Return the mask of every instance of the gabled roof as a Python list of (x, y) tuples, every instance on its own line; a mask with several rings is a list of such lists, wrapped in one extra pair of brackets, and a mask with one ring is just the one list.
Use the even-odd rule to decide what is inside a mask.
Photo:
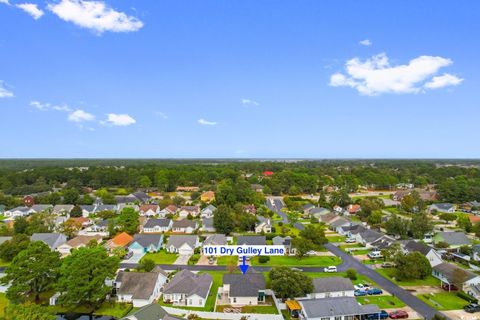
[(180, 211), (184, 211), (182, 210), (189, 212), (195, 212), (193, 213), (199, 212), (200, 208), (199, 206), (181, 206), (180, 209)]
[(420, 242), (414, 241), (415, 240), (411, 240), (407, 242), (404, 245), (405, 250), (409, 252), (418, 252), (425, 256), (426, 255), (432, 250), (432, 248)]
[(307, 210), (311, 209), (315, 207), (313, 204), (309, 203), (306, 204), (302, 206), (303, 210)]
[(154, 204), (144, 204), (139, 207), (140, 212), (148, 212), (150, 210), (154, 212), (156, 212), (158, 209), (158, 205)]
[(450, 245), (466, 245), (471, 244), (471, 240), (466, 236), (464, 232), (458, 231), (455, 231), (451, 232), (438, 232), (435, 236), (441, 238), (442, 240)]
[(272, 239), (272, 244), (275, 245), (279, 245), (290, 246), (291, 244), (291, 237), (289, 236), (284, 237), (278, 236), (277, 236)]
[(48, 210), (52, 208), (53, 208), (53, 206), (49, 204), (36, 204), (31, 207), (31, 211), (32, 210), (36, 212), (40, 212)]
[(156, 226), (163, 227), (167, 227), (170, 225), (171, 221), (170, 219), (158, 219), (152, 218), (147, 220), (144, 226), (144, 228), (152, 228)]
[(223, 284), (230, 284), (230, 297), (249, 297), (258, 296), (258, 290), (266, 290), (266, 284), (265, 279), (263, 274), (253, 272), (249, 272), (245, 274), (223, 274)]
[(326, 208), (320, 208), (322, 207), (318, 208), (316, 207), (310, 210), (310, 214), (315, 215), (315, 214), (320, 215), (326, 214), (330, 213), (330, 210)]
[(450, 263), (441, 263), (431, 268), (436, 272), (439, 273), (445, 277), (450, 284), (458, 285), (459, 286), (468, 281), (474, 278), (479, 277), (479, 275)]
[(225, 235), (223, 234), (212, 234), (207, 237), (203, 243), (203, 245), (226, 245), (227, 243), (227, 239)]
[(259, 235), (257, 236), (238, 236), (237, 239), (237, 245), (265, 245), (266, 243), (266, 237), (264, 236)]
[(437, 208), (439, 210), (446, 211), (450, 210), (454, 208), (454, 205), (450, 203), (435, 203), (430, 206), (432, 208)]
[(94, 212), (96, 207), (93, 205), (80, 205), (80, 207), (81, 209), (90, 213), (93, 213)]
[(370, 314), (379, 313), (380, 311), (377, 305), (369, 304), (371, 305), (360, 305), (354, 297), (337, 297), (333, 298), (329, 298), (306, 300), (300, 300), (299, 302), (302, 306), (303, 312), (305, 313), (307, 318), (316, 318), (340, 316), (352, 316)]
[(326, 278), (317, 278), (313, 279), (314, 293), (325, 293), (330, 292), (349, 291), (353, 291), (354, 287), (351, 280), (347, 278), (339, 277), (330, 277)]
[(172, 246), (178, 249), (179, 248), (184, 244), (188, 244), (191, 248), (195, 248), (196, 244), (198, 240), (198, 236), (194, 235), (173, 235), (169, 236), (168, 241), (166, 246), (168, 247)]
[(131, 195), (138, 199), (141, 202), (145, 202), (152, 198), (146, 193), (142, 191), (138, 191), (131, 194)]
[(365, 242), (370, 243), (375, 241), (379, 239), (383, 236), (383, 234), (377, 231), (369, 229), (365, 229), (359, 233), (362, 238)]
[(184, 269), (177, 273), (169, 283), (165, 285), (164, 290), (164, 294), (185, 294), (187, 297), (193, 295), (197, 295), (205, 299), (207, 298), (209, 290), (213, 282), (212, 276), (207, 273), (195, 274), (188, 270)]
[(93, 240), (97, 241), (98, 242), (102, 240), (102, 237), (99, 235), (88, 236), (86, 235), (79, 235), (66, 242), (66, 244), (73, 248), (76, 248), (82, 245), (86, 245), (92, 241)]
[(186, 227), (196, 228), (197, 224), (197, 222), (193, 220), (185, 219), (181, 220), (177, 220), (173, 222), (173, 228), (188, 228)]
[(209, 205), (203, 209), (202, 208), (202, 212), (209, 211), (213, 212), (217, 209), (216, 207), (212, 205)]
[(127, 294), (132, 295), (132, 299), (149, 299), (153, 293), (155, 288), (155, 285), (160, 274), (156, 272), (128, 272), (120, 271), (117, 276), (116, 282), (120, 282), (120, 286), (118, 290), (118, 294)]
[(31, 209), (25, 206), (19, 206), (12, 209), (6, 211), (8, 211), (12, 212), (16, 211), (27, 212)]
[(113, 244), (114, 244), (117, 246), (125, 246), (129, 244), (133, 239), (133, 237), (128, 234), (129, 233), (123, 232), (117, 235), (111, 240)]
[(57, 248), (58, 245), (63, 244), (60, 242), (66, 242), (66, 236), (62, 234), (58, 233), (33, 233), (31, 237), (31, 241), (41, 241), (48, 245), (52, 250)]
[(53, 209), (54, 214), (55, 213), (59, 213), (63, 211), (70, 212), (73, 208), (74, 206), (70, 204), (65, 204), (67, 205), (55, 205)]
[(382, 235), (382, 236), (373, 242), (371, 244), (372, 247), (374, 247), (379, 250), (384, 249), (389, 247), (394, 243), (397, 241), (395, 239), (391, 237), (386, 235)]
[(158, 303), (152, 303), (141, 308), (122, 319), (123, 320), (134, 320), (132, 319), (139, 320), (184, 320), (184, 318), (169, 315)]
[(202, 218), (202, 222), (203, 228), (214, 229), (213, 222), (213, 218), (208, 218), (204, 217), (206, 218)]
[(96, 210), (97, 212), (106, 211), (115, 211), (116, 209), (116, 205), (107, 205), (103, 204), (105, 205), (98, 205)]
[(145, 248), (149, 247), (151, 245), (157, 246), (157, 247), (161, 246), (163, 239), (163, 235), (159, 234), (135, 234), (133, 238), (133, 239), (132, 243), (136, 242)]
[(350, 222), (350, 221), (344, 218), (339, 218), (331, 223), (330, 226), (333, 228), (337, 228), (344, 225), (348, 225)]

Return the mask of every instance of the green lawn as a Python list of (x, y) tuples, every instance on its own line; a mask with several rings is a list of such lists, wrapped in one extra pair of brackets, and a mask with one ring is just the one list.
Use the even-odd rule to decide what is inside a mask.
[[(109, 302), (105, 301), (97, 310), (93, 311), (95, 315), (105, 315), (112, 316), (117, 318), (121, 318), (125, 316), (132, 310), (132, 304), (122, 303)], [(57, 305), (51, 308), (57, 313), (75, 312), (78, 313), (88, 313), (92, 311), (82, 306), (71, 308), (67, 308)]]
[(326, 235), (328, 241), (331, 242), (335, 243), (336, 242), (341, 242), (345, 241), (346, 237), (344, 236), (338, 235), (334, 235), (332, 236)]
[(368, 254), (371, 250), (367, 249), (362, 249), (358, 250), (352, 250), (350, 251), (352, 255), (364, 255)]
[(351, 243), (353, 244), (348, 244), (340, 245), (339, 248), (345, 251), (345, 249), (354, 248), (363, 248), (365, 247), (360, 244), (356, 243)]
[(217, 258), (217, 265), (234, 265), (238, 264), (238, 256), (221, 256)]
[[(247, 313), (268, 314), (277, 314), (278, 312), (273, 301), (271, 297), (267, 297), (267, 298), (266, 302), (270, 304), (271, 305), (245, 306), (241, 307), (241, 313)], [(225, 306), (221, 305), (223, 306), (217, 306), (216, 311), (217, 312), (223, 312), (224, 307), (231, 307), (229, 306)]]
[(156, 264), (173, 264), (178, 257), (178, 254), (174, 254), (168, 253), (162, 250), (162, 251), (155, 253), (147, 253), (142, 259), (142, 260), (148, 258), (148, 259), (152, 259)]
[(392, 296), (365, 296), (363, 297), (357, 297), (357, 301), (361, 304), (376, 304), (381, 309), (401, 308), (405, 306), (405, 304), (396, 297)]
[(444, 292), (446, 293), (427, 294), (423, 294), (416, 296), (426, 303), (431, 306), (438, 310), (457, 310), (462, 308), (469, 303), (469, 302), (459, 297), (454, 293)]
[(2, 267), (9, 266), (11, 262), (3, 261), (5, 260), (0, 259), (0, 267)]
[(258, 262), (258, 256), (251, 259), (251, 264), (254, 266), (325, 266), (332, 266), (341, 264), (341, 259), (337, 257), (333, 256), (311, 256), (300, 259), (294, 256), (270, 256), (270, 260), (266, 263), (263, 264)]
[(420, 280), (414, 280), (398, 281), (394, 279), (394, 274), (395, 270), (394, 268), (391, 268), (387, 269), (376, 269), (376, 271), (393, 282), (401, 286), (440, 286), (440, 280), (437, 279), (432, 276), (428, 276), (427, 278)]
[[(331, 273), (319, 272), (304, 272), (302, 273), (312, 278), (335, 277), (346, 277), (346, 272)], [(375, 285), (377, 284), (367, 277), (363, 275), (357, 274), (357, 279), (352, 281), (353, 284), (366, 283), (370, 284), (368, 285), (377, 286)]]
[(4, 314), (4, 310), (6, 306), (7, 306), (9, 302), (4, 293), (0, 293), (0, 318), (3, 318)]

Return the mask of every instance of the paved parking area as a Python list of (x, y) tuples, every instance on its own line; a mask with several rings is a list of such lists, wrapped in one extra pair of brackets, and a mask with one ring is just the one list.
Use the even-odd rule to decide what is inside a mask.
[(122, 263), (138, 263), (145, 254), (145, 252), (139, 252), (137, 251), (132, 255), (133, 256), (128, 259), (123, 260)]

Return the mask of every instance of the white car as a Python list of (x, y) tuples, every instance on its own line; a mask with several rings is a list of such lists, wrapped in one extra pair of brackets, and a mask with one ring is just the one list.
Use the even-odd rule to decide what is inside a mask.
[(381, 252), (379, 251), (372, 251), (367, 254), (370, 259), (378, 259), (383, 257)]
[(356, 242), (355, 238), (348, 238), (343, 242), (348, 243), (356, 243)]
[(337, 267), (335, 266), (329, 266), (324, 268), (324, 272), (328, 273), (332, 273), (337, 272)]

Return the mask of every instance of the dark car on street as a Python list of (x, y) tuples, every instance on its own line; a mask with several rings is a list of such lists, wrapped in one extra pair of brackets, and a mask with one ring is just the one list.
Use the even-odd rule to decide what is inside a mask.
[(480, 305), (475, 303), (473, 303), (466, 305), (464, 308), (465, 311), (469, 313), (475, 313), (480, 311)]

